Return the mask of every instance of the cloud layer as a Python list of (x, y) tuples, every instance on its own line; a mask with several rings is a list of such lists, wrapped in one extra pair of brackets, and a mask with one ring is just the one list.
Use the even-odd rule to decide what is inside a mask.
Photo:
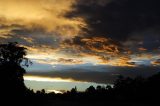
[[(57, 67), (56, 71), (37, 72), (28, 72), (28, 74), (26, 75), (31, 76), (29, 75), (45, 77), (55, 78), (59, 77), (65, 79), (71, 79), (76, 81), (100, 83), (108, 84), (108, 83), (112, 84), (117, 79), (119, 75), (122, 75), (126, 77), (130, 77), (133, 78), (138, 76), (147, 77), (157, 73), (160, 69), (158, 66), (152, 67), (148, 66), (136, 67), (115, 67), (105, 66), (101, 65), (103, 66), (76, 66), (78, 67), (72, 66), (66, 66), (68, 67), (63, 69), (61, 68), (60, 68), (59, 72)], [(59, 67), (64, 67), (62, 66), (61, 66)]]

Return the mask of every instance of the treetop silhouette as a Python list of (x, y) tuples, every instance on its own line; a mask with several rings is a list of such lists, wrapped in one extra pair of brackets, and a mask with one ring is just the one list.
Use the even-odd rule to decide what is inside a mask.
[(5, 44), (1, 44), (0, 47), (0, 64), (2, 64), (11, 63), (15, 65), (19, 65), (20, 66), (23, 61), (25, 63), (22, 65), (26, 66), (30, 66), (29, 65), (31, 62), (25, 57), (27, 53), (26, 52), (26, 48), (18, 46), (18, 43), (16, 42), (10, 42), (12, 43)]

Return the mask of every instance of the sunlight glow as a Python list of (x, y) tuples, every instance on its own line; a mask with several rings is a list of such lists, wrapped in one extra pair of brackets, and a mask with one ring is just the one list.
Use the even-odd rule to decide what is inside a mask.
[(62, 94), (63, 92), (62, 91), (54, 90), (47, 90), (48, 93), (53, 92), (57, 94), (59, 93)]
[(77, 81), (76, 81), (72, 79), (68, 79), (56, 78), (45, 77), (37, 76), (24, 76), (24, 80), (33, 81), (47, 82), (79, 82)]

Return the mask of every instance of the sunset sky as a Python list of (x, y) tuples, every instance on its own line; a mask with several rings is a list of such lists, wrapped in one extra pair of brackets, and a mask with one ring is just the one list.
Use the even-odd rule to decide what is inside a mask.
[(159, 5), (160, 1), (156, 0), (0, 0), (0, 43), (14, 42), (18, 42), (20, 46), (24, 46), (28, 49), (28, 53), (27, 57), (34, 63), (28, 68), (26, 68), (27, 72), (24, 78), (27, 86), (34, 89), (41, 89), (43, 88), (47, 90), (69, 90), (76, 86), (81, 90), (83, 90), (91, 85), (97, 86), (99, 84), (111, 84), (114, 82), (118, 75), (122, 75), (131, 77), (140, 76), (146, 77), (160, 71), (160, 7)]

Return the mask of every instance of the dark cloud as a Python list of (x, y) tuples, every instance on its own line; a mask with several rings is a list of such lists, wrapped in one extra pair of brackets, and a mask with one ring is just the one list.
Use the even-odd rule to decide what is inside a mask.
[[(132, 78), (137, 76), (141, 76), (146, 77), (150, 76), (158, 72), (159, 72), (160, 68), (158, 67), (151, 67), (147, 66), (137, 67), (114, 67), (98, 66), (94, 66), (91, 68), (83, 66), (83, 68), (79, 67), (80, 68), (69, 68), (64, 70), (58, 71), (40, 72), (28, 72), (27, 76), (28, 75), (33, 75), (45, 77), (49, 77), (53, 78), (58, 77), (66, 79), (70, 78), (79, 81), (85, 81), (99, 83), (105, 83), (105, 84), (109, 83), (113, 83), (117, 78), (117, 76), (122, 75), (126, 77), (132, 77)], [(96, 71), (97, 70), (99, 71)]]
[(128, 41), (126, 41), (122, 44), (128, 47), (133, 51), (139, 52), (137, 50), (145, 52), (152, 52), (152, 53), (160, 47), (160, 33), (159, 28), (155, 27), (157, 28), (151, 28), (137, 32), (132, 32), (127, 40)]
[(159, 1), (155, 0), (149, 1), (151, 0), (113, 0), (112, 2), (108, 3), (104, 3), (104, 5), (99, 5), (99, 3), (96, 3), (100, 0), (91, 0), (92, 2), (93, 3), (88, 3), (88, 5), (86, 5), (86, 1), (82, 0), (78, 0), (76, 5), (74, 5), (75, 9), (77, 9), (67, 16), (76, 17), (83, 17), (91, 30), (90, 35), (100, 35), (110, 37), (116, 39), (126, 39), (126, 38), (128, 35), (130, 33), (137, 30), (143, 30), (148, 28), (160, 26), (160, 22), (159, 20), (160, 14), (159, 12), (160, 8), (158, 4), (160, 3)]
[[(96, 36), (100, 36), (113, 39), (114, 40), (123, 44), (126, 42), (131, 42), (132, 45), (127, 45), (133, 51), (141, 46), (146, 48), (152, 50), (159, 47), (160, 43), (157, 42), (160, 41), (160, 31), (159, 33), (160, 26), (160, 22), (159, 17), (160, 19), (160, 12), (159, 14), (160, 8), (160, 1), (154, 0), (105, 0), (99, 1), (101, 0), (88, 0), (87, 2), (84, 0), (77, 0), (77, 3), (72, 6), (76, 9), (75, 10), (67, 14), (66, 16), (71, 18), (80, 17), (84, 19), (88, 26), (87, 28), (83, 29), (86, 33), (85, 37), (87, 36), (91, 37)], [(133, 46), (134, 42), (134, 41), (139, 42), (143, 42), (143, 45), (137, 45), (137, 44)]]

